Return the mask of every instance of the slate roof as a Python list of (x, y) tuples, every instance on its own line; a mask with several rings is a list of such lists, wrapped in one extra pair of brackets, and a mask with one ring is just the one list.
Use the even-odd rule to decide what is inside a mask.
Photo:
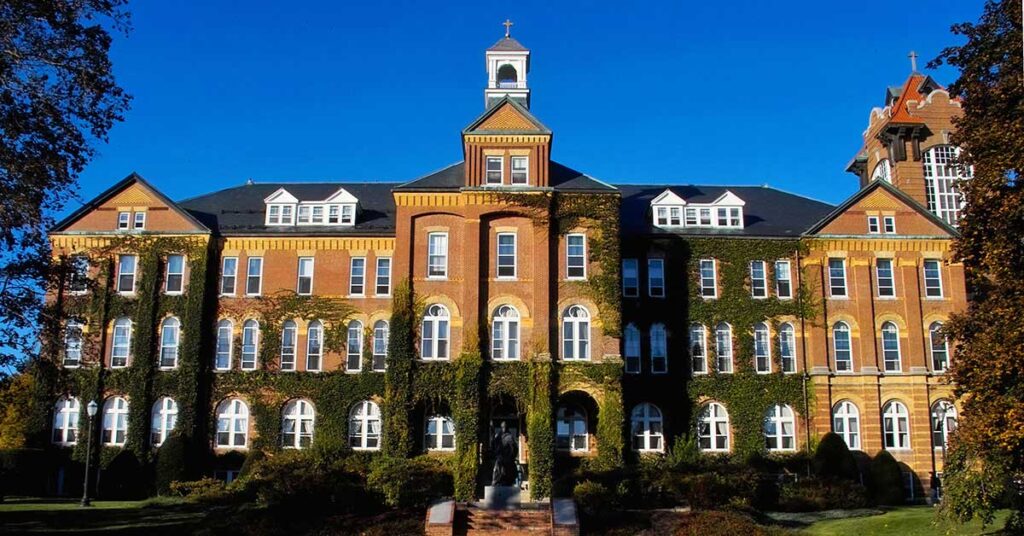
[(503, 37), (497, 41), (494, 45), (487, 49), (489, 51), (528, 51), (528, 49), (515, 39), (511, 37)]
[[(549, 174), (549, 185), (557, 191), (574, 191), (583, 192), (587, 191), (610, 192), (616, 191), (614, 187), (591, 177), (586, 174), (554, 161), (550, 161)], [(463, 187), (465, 182), (464, 162), (460, 161), (433, 173), (398, 186), (394, 189), (401, 191), (434, 191), (457, 190)]]
[[(832, 205), (770, 187), (748, 186), (651, 185), (617, 185), (622, 196), (620, 225), (624, 236), (677, 235), (708, 235), (764, 237), (798, 237), (835, 209)], [(691, 228), (667, 229), (658, 228), (653, 225), (649, 202), (667, 189), (682, 197), (687, 203), (711, 203), (728, 190), (745, 201), (743, 229), (725, 229)]]

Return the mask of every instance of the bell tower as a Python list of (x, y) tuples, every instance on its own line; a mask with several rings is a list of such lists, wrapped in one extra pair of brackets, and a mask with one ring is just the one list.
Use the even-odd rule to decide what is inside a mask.
[(513, 23), (507, 19), (503, 24), (505, 28), (505, 36), (488, 49), (485, 54), (488, 77), (488, 84), (485, 90), (485, 108), (489, 109), (495, 103), (507, 96), (528, 109), (530, 104), (530, 90), (527, 84), (527, 74), (529, 70), (529, 61), (530, 51), (510, 35), (510, 30)]

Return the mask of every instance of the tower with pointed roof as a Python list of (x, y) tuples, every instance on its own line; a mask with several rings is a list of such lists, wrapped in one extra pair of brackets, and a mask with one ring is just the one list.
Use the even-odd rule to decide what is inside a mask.
[(530, 90), (526, 80), (530, 65), (530, 51), (511, 35), (510, 29), (513, 24), (509, 21), (505, 21), (506, 31), (504, 36), (488, 49), (485, 54), (488, 77), (487, 87), (485, 91), (485, 107), (489, 109), (496, 103), (507, 96), (528, 109), (530, 105)]

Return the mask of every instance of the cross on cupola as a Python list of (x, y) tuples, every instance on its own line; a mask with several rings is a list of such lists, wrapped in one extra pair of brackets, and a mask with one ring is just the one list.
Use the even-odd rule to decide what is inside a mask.
[(513, 24), (508, 18), (504, 23), (502, 23), (505, 27), (505, 37), (506, 39), (510, 38), (510, 29)]
[(489, 108), (506, 96), (518, 102), (528, 108), (530, 103), (530, 90), (527, 84), (527, 74), (529, 70), (529, 61), (530, 51), (515, 39), (511, 37), (510, 30), (514, 23), (507, 18), (502, 24), (505, 28), (505, 35), (485, 52), (488, 76), (488, 83), (485, 93), (485, 107)]

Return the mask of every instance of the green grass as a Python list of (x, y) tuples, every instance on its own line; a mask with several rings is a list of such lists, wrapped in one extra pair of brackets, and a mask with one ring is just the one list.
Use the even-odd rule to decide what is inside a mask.
[(0, 505), (0, 533), (35, 534), (63, 533), (83, 535), (92, 534), (187, 534), (197, 527), (204, 514), (200, 508), (177, 501), (94, 501), (91, 507), (85, 508), (81, 507), (78, 500), (10, 499)]
[[(929, 536), (946, 533), (947, 526), (935, 525), (935, 508), (928, 506), (910, 506), (896, 509), (881, 515), (857, 518), (819, 521), (804, 529), (801, 534), (817, 536), (887, 536)], [(997, 514), (995, 523), (983, 529), (980, 522), (975, 521), (960, 527), (950, 533), (960, 536), (971, 536), (987, 534), (997, 534), (1004, 525), (1008, 514), (1006, 510)]]

